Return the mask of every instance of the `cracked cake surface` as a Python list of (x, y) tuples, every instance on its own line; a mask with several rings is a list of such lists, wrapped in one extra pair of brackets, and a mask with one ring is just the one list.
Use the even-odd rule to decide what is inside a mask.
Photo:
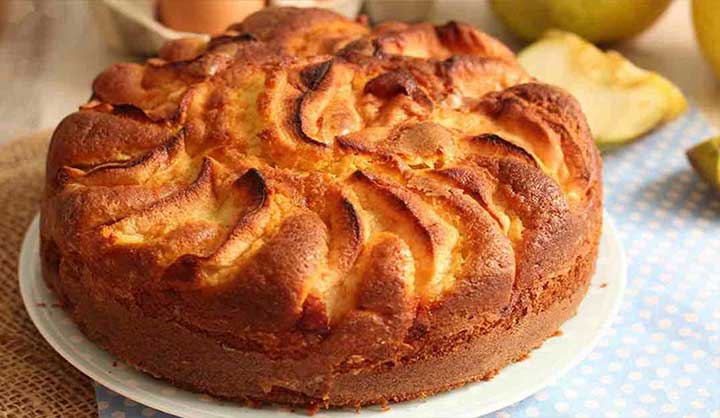
[(321, 9), (269, 8), (252, 15), (206, 43), (192, 39), (172, 41), (146, 63), (113, 64), (94, 80), (92, 100), (59, 123), (50, 145), (41, 221), (43, 276), (86, 335), (127, 363), (182, 387), (232, 399), (326, 406), (354, 406), (422, 397), (491, 376), (507, 364), (522, 359), (576, 312), (594, 270), (602, 218), (601, 162), (578, 103), (566, 91), (533, 81), (503, 44), (469, 25), (452, 22), (441, 26), (392, 22), (370, 27)]

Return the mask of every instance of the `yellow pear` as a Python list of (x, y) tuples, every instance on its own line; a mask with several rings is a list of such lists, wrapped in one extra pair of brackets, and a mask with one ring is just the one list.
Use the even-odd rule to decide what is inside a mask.
[(549, 31), (540, 39), (519, 53), (519, 61), (531, 75), (544, 82), (562, 87), (575, 96), (581, 104), (596, 142), (603, 149), (628, 142), (644, 134), (663, 122), (675, 118), (686, 110), (687, 104), (682, 92), (671, 82), (657, 74), (637, 67), (615, 51), (604, 52), (571, 32)]
[(694, 26), (697, 38), (706, 57), (714, 68), (716, 74), (720, 77), (720, 0), (694, 0), (692, 5)]
[(686, 154), (688, 159), (693, 167), (702, 178), (715, 188), (720, 190), (720, 137), (715, 137), (702, 142), (687, 150)]
[[(638, 34), (647, 28), (663, 13), (670, 3), (670, 0), (493, 0), (491, 4), (494, 11), (511, 30), (522, 38), (531, 41), (536, 39), (549, 29), (558, 29), (573, 32), (594, 43), (604, 43), (626, 39)], [(719, 0), (707, 0), (707, 2), (716, 2)]]

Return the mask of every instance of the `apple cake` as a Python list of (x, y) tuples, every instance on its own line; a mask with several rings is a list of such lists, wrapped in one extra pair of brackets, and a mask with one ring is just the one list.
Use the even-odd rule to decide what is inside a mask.
[(536, 82), (516, 63), (513, 53), (500, 42), (470, 26), (454, 22), (439, 26), (390, 22), (373, 27), (321, 9), (269, 8), (255, 14), (208, 41), (174, 40), (146, 62), (115, 64), (94, 79), (92, 99), (58, 125), (50, 143), (41, 218), (41, 255), (44, 278), (84, 334), (127, 364), (184, 388), (234, 400), (328, 407), (356, 406), (423, 397), (492, 376), (508, 364), (523, 359), (575, 313), (593, 275), (602, 220), (601, 162), (578, 103), (563, 90)]

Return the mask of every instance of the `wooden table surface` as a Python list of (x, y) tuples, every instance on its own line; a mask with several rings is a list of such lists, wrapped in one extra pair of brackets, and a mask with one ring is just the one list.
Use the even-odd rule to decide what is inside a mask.
[[(90, 96), (90, 82), (95, 75), (112, 62), (130, 59), (107, 48), (94, 22), (86, 1), (0, 0), (0, 116), (0, 142), (40, 130), (54, 127), (64, 116), (73, 111)], [(700, 54), (693, 32), (688, 0), (675, 0), (670, 8), (655, 26), (634, 40), (614, 46), (639, 65), (659, 72), (679, 85), (691, 103), (701, 109), (716, 126), (720, 129), (720, 84)], [(495, 21), (485, 1), (469, 0), (440, 0), (433, 11), (434, 20), (459, 19), (473, 23), (517, 48), (522, 46)]]

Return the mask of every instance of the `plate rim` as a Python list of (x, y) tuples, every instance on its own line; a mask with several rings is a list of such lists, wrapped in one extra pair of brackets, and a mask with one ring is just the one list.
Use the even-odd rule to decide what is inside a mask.
[[(129, 399), (163, 412), (183, 417), (192, 417), (188, 413), (209, 413), (188, 406), (186, 401), (173, 401), (173, 395), (158, 395), (146, 390), (140, 390), (127, 385), (117, 385), (115, 381), (109, 379), (102, 373), (84, 364), (76, 353), (72, 353), (53, 337), (48, 325), (40, 316), (39, 310), (35, 308), (36, 301), (30, 299), (37, 293), (32, 289), (38, 285), (46, 286), (41, 272), (31, 266), (39, 261), (39, 232), (40, 214), (37, 213), (27, 228), (22, 243), (18, 259), (18, 278), (20, 291), (25, 309), (37, 330), (54, 350), (66, 361), (94, 381)], [(604, 317), (597, 329), (588, 342), (575, 352), (570, 360), (566, 361), (551, 374), (535, 383), (516, 390), (513, 394), (487, 404), (467, 417), (478, 417), (512, 405), (533, 395), (562, 377), (584, 360), (597, 345), (617, 315), (624, 298), (627, 281), (627, 257), (615, 223), (610, 215), (604, 209), (601, 241), (607, 233), (608, 242), (617, 254), (615, 271), (619, 273), (614, 282), (616, 288), (610, 308), (606, 309)], [(161, 384), (178, 391), (184, 391), (163, 380), (154, 378), (146, 373), (134, 369), (143, 379), (155, 379)], [(252, 410), (236, 403), (238, 409), (237, 416)], [(114, 356), (91, 341), (87, 340), (92, 347), (105, 353), (114, 358)], [(580, 317), (582, 303), (576, 314), (567, 321)], [(531, 362), (532, 356), (528, 360), (511, 364), (506, 367)], [(418, 401), (425, 403), (432, 402), (435, 396)], [(444, 394), (450, 396), (462, 389), (455, 389)], [(68, 314), (63, 310), (58, 309), (61, 316), (69, 318)], [(482, 385), (483, 382), (475, 382), (465, 386)], [(265, 412), (282, 412), (275, 409), (266, 409)], [(414, 401), (408, 401), (396, 405), (406, 405)], [(325, 416), (336, 415), (324, 411)], [(33, 273), (37, 273), (37, 277), (32, 281)], [(367, 406), (363, 411), (373, 411)], [(102, 365), (97, 365), (97, 369), (103, 369)], [(215, 415), (219, 417), (225, 417), (230, 415)], [(563, 335), (554, 338), (562, 339)], [(544, 345), (534, 351), (541, 350)], [(391, 416), (383, 412), (383, 416)]]

